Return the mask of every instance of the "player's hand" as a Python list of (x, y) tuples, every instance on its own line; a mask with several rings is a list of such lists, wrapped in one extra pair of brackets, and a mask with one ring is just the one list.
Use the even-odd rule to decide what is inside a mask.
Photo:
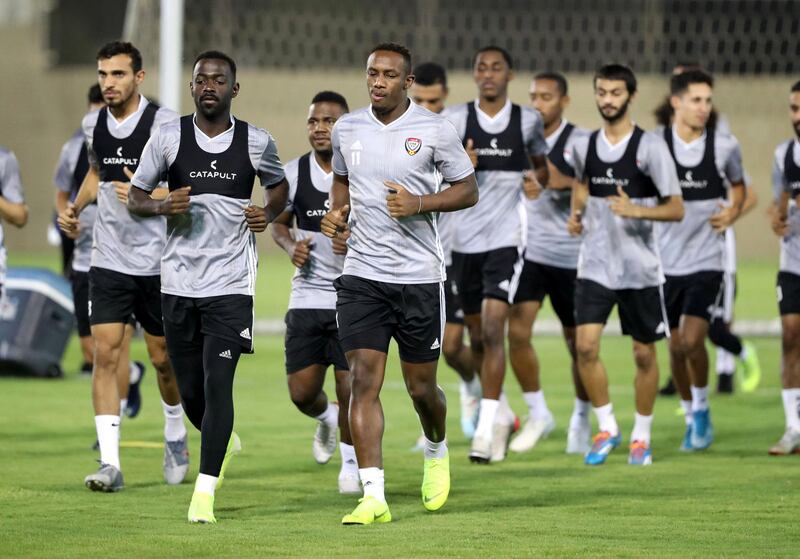
[(523, 173), (523, 190), (526, 198), (533, 200), (537, 199), (541, 194), (543, 188), (536, 178), (535, 173), (531, 170), (525, 170)]
[(345, 205), (340, 208), (328, 212), (323, 218), (320, 225), (322, 233), (328, 237), (334, 238), (348, 229), (347, 219), (350, 209), (350, 205)]
[(570, 215), (567, 221), (567, 229), (570, 235), (574, 236), (578, 236), (582, 234), (583, 230), (582, 219), (582, 211), (573, 211)]
[(244, 208), (244, 215), (246, 219), (247, 225), (250, 231), (257, 233), (265, 231), (268, 224), (266, 209), (252, 204)]
[(639, 206), (630, 201), (630, 197), (624, 191), (622, 187), (618, 185), (617, 190), (618, 195), (609, 197), (608, 201), (611, 211), (616, 215), (620, 217), (633, 218), (639, 218)]
[(722, 233), (734, 223), (740, 213), (738, 209), (732, 206), (727, 206), (720, 202), (718, 205), (720, 211), (711, 216), (710, 221), (713, 229), (718, 233)]
[(72, 202), (68, 202), (66, 209), (58, 215), (57, 222), (60, 229), (70, 238), (74, 239), (78, 236), (79, 222), (77, 213), (75, 210), (75, 206)]
[(291, 258), (292, 264), (301, 269), (307, 262), (310, 256), (310, 252), (313, 247), (312, 244), (312, 238), (308, 237), (295, 242), (292, 249)]
[(345, 255), (347, 252), (347, 240), (350, 236), (350, 230), (347, 226), (346, 229), (338, 234), (337, 236), (332, 239), (332, 243), (333, 253), (337, 255)]
[(472, 164), (473, 168), (476, 168), (478, 163), (478, 157), (477, 152), (474, 147), (474, 143), (472, 139), (467, 139), (465, 150)]
[(771, 205), (767, 210), (767, 214), (770, 219), (771, 227), (776, 236), (782, 238), (789, 234), (788, 216), (783, 214), (775, 205)]
[(117, 198), (122, 204), (127, 205), (128, 199), (128, 193), (131, 187), (130, 179), (135, 175), (127, 166), (123, 167), (123, 171), (129, 180), (128, 182), (112, 181), (115, 191)]
[(170, 192), (168, 196), (161, 202), (161, 215), (175, 215), (188, 213), (190, 204), (190, 186), (185, 186)]
[(386, 198), (389, 212), (391, 216), (397, 219), (412, 216), (420, 213), (421, 207), (421, 197), (410, 193), (402, 186), (392, 181), (385, 180), (384, 183), (388, 189), (388, 194)]

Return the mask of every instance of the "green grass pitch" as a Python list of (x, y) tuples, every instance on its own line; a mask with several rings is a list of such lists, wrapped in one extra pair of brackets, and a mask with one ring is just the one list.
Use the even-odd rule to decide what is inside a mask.
[[(618, 449), (603, 467), (587, 468), (578, 457), (564, 455), (565, 433), (572, 402), (566, 354), (561, 340), (547, 336), (535, 341), (542, 363), (544, 390), (559, 424), (555, 432), (527, 455), (511, 455), (504, 464), (475, 466), (467, 461), (468, 444), (459, 431), (456, 375), (442, 364), (439, 377), (452, 405), (448, 420), (453, 486), (449, 502), (438, 514), (425, 512), (419, 495), (423, 457), (409, 451), (420, 429), (403, 386), (395, 353), (391, 357), (383, 394), (387, 425), (384, 446), (388, 499), (395, 521), (387, 525), (345, 528), (338, 523), (357, 501), (337, 493), (338, 455), (326, 466), (317, 466), (310, 453), (314, 422), (293, 409), (286, 390), (281, 338), (258, 336), (255, 355), (242, 357), (235, 386), (237, 428), (245, 450), (233, 462), (216, 502), (217, 526), (188, 525), (186, 515), (199, 460), (199, 435), (190, 427), (191, 470), (186, 484), (168, 488), (161, 479), (162, 450), (143, 445), (121, 449), (126, 490), (113, 495), (90, 493), (81, 479), (96, 468), (89, 380), (75, 374), (80, 356), (74, 339), (65, 358), (67, 378), (53, 381), (0, 378), (0, 557), (500, 557), (676, 557), (797, 556), (800, 457), (772, 458), (765, 451), (784, 431), (779, 391), (779, 339), (755, 339), (766, 378), (755, 394), (711, 398), (717, 440), (708, 452), (687, 455), (678, 451), (684, 421), (674, 413), (678, 400), (663, 398), (657, 402), (653, 437), (654, 465), (639, 470), (626, 465), (627, 449)], [(608, 337), (601, 351), (611, 377), (612, 397), (626, 444), (633, 420), (632, 359), (629, 339)], [(772, 287), (774, 268), (747, 265), (740, 276), (739, 316), (758, 319), (776, 316)], [(290, 269), (283, 258), (262, 258), (257, 308), (259, 316), (279, 318), (285, 307)], [(123, 421), (123, 441), (160, 442), (163, 423), (153, 371), (150, 367), (143, 383), (144, 406), (139, 418)], [(514, 379), (506, 383), (513, 408), (522, 416), (525, 410)], [(668, 373), (664, 343), (658, 346), (662, 377)], [(42, 263), (41, 257), (17, 258), (12, 264)], [(145, 358), (143, 343), (135, 341), (133, 356)]]

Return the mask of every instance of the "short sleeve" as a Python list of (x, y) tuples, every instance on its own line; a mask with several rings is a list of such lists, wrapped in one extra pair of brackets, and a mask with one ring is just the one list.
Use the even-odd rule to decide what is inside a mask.
[[(76, 162), (73, 158), (73, 139), (63, 144), (54, 176), (54, 185), (58, 191), (67, 193), (71, 192), (74, 168)], [(81, 152), (79, 147), (78, 153)]]
[(332, 167), (335, 174), (342, 176), (347, 176), (348, 172), (344, 157), (341, 152), (340, 133), (341, 129), (338, 122), (334, 126), (331, 138), (333, 154), (332, 161)]
[(289, 186), (287, 198), (287, 204), (285, 210), (291, 213), (294, 213), (294, 199), (297, 194), (298, 170), (298, 159), (295, 159), (286, 164), (284, 170), (285, 176)]
[(7, 201), (16, 204), (20, 204), (24, 203), (24, 192), (19, 170), (18, 162), (13, 152), (8, 152), (3, 156), (2, 168), (0, 171), (0, 193)]
[(664, 140), (656, 135), (648, 132), (648, 137), (646, 142), (642, 168), (650, 177), (662, 198), (681, 195), (681, 189), (674, 161)]
[[(782, 143), (775, 151), (774, 159), (772, 167), (772, 182), (773, 198), (776, 202), (780, 200), (782, 193), (790, 191), (788, 183), (785, 179), (784, 168), (783, 170), (785, 155), (784, 145)], [(790, 145), (792, 144), (786, 144), (786, 150)]]
[(733, 184), (737, 184), (744, 181), (744, 170), (740, 145), (737, 139), (733, 136), (729, 136), (732, 145), (725, 163), (723, 171), (729, 182)]
[(546, 155), (548, 151), (547, 143), (545, 139), (543, 121), (538, 111), (533, 108), (530, 112), (532, 115), (532, 120), (526, 140), (526, 149), (529, 156), (535, 156)]
[(277, 146), (273, 137), (267, 132), (268, 139), (267, 143), (259, 161), (257, 172), (261, 185), (268, 189), (275, 187), (284, 180), (285, 176), (283, 166), (278, 155)]
[(463, 146), (455, 128), (449, 120), (442, 118), (439, 128), (438, 140), (434, 150), (434, 162), (444, 181), (450, 183), (460, 181), (474, 173), (473, 165)]
[(585, 168), (585, 162), (588, 149), (590, 135), (586, 135), (576, 139), (572, 145), (570, 152), (572, 156), (572, 164), (575, 171), (575, 175), (579, 180), (583, 180)]
[(131, 181), (132, 185), (151, 193), (157, 186), (168, 169), (167, 161), (162, 143), (162, 128), (158, 128), (151, 136), (145, 146), (140, 159), (139, 164)]

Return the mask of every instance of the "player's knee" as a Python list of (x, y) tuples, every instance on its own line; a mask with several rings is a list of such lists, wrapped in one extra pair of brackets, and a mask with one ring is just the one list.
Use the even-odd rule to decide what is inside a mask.
[(442, 346), (442, 354), (447, 364), (451, 366), (457, 362), (463, 347), (463, 343), (461, 339), (451, 338), (445, 337)]
[(530, 341), (531, 331), (528, 329), (520, 325), (510, 321), (508, 329), (508, 335), (509, 349), (513, 351), (524, 348), (530, 345)]
[(436, 387), (435, 383), (426, 382), (416, 379), (408, 379), (406, 382), (407, 391), (411, 399), (415, 402), (423, 402), (429, 400), (435, 393)]
[(577, 339), (575, 342), (575, 351), (577, 359), (579, 363), (590, 363), (597, 360), (599, 353), (599, 344), (593, 340)]
[(655, 351), (651, 345), (641, 344), (635, 344), (633, 351), (635, 364), (639, 370), (647, 370), (651, 368), (655, 362)]
[(504, 345), (504, 333), (505, 328), (502, 321), (489, 321), (489, 323), (484, 325), (482, 329), (482, 340), (484, 347), (492, 348)]
[(686, 354), (683, 341), (680, 335), (676, 332), (674, 332), (669, 341), (669, 349), (670, 355), (673, 360), (680, 359), (685, 359)]

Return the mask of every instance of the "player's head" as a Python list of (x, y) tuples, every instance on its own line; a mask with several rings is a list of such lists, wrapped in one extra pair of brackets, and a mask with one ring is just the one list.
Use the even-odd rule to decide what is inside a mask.
[(103, 97), (102, 92), (98, 83), (93, 83), (89, 89), (87, 95), (87, 102), (89, 111), (97, 110), (105, 106), (105, 102)]
[(480, 96), (488, 100), (493, 100), (505, 96), (507, 92), (508, 84), (513, 78), (513, 62), (510, 54), (504, 48), (494, 45), (490, 45), (481, 48), (476, 53), (473, 60), (473, 78), (479, 89)]
[(529, 94), (532, 106), (538, 110), (542, 116), (545, 127), (561, 120), (564, 111), (569, 104), (568, 85), (566, 78), (559, 72), (540, 72), (534, 76), (529, 89)]
[(800, 137), (800, 81), (798, 81), (792, 85), (790, 93), (790, 118), (796, 134), (799, 139)]
[(98, 83), (101, 89), (104, 101), (109, 107), (117, 107), (125, 105), (138, 91), (138, 87), (144, 79), (145, 73), (142, 67), (142, 58), (138, 49), (129, 42), (115, 41), (105, 44), (98, 52), (96, 58), (98, 65)]
[(414, 69), (415, 80), (410, 90), (411, 97), (414, 102), (435, 113), (440, 113), (444, 108), (448, 92), (446, 71), (440, 64), (429, 62), (417, 65)]
[(226, 54), (219, 51), (210, 50), (201, 53), (197, 56), (193, 65), (192, 80), (190, 84), (190, 89), (197, 111), (207, 117), (212, 118), (230, 111), (232, 99), (238, 94), (239, 85), (236, 79), (236, 65), (233, 59)]
[(321, 91), (314, 96), (310, 104), (307, 121), (308, 140), (315, 152), (325, 157), (332, 156), (331, 132), (336, 121), (349, 110), (346, 99), (340, 94), (332, 91)]
[(619, 64), (609, 64), (601, 67), (595, 74), (593, 80), (596, 104), (603, 119), (610, 123), (617, 122), (627, 114), (629, 104), (635, 95), (637, 86), (635, 75), (629, 67)]
[(700, 69), (685, 70), (678, 74), (673, 74), (670, 81), (670, 103), (674, 113), (674, 118), (676, 122), (694, 129), (702, 129), (707, 125), (712, 109), (713, 79), (711, 75)]
[(379, 113), (388, 113), (406, 101), (409, 89), (413, 83), (412, 60), (410, 51), (404, 46), (397, 43), (390, 42), (377, 44), (369, 53), (366, 70), (368, 91), (373, 109)]

